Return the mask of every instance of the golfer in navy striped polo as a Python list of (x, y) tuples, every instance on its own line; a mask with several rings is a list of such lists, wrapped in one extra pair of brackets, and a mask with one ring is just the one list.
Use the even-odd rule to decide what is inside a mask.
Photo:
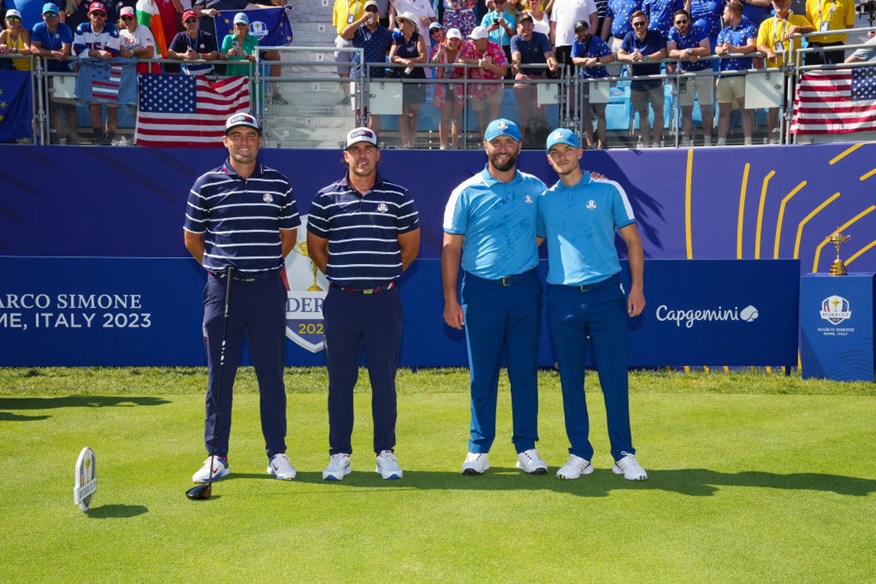
[(360, 351), (363, 347), (372, 388), (373, 446), (376, 456), (376, 470), (385, 479), (400, 479), (402, 471), (393, 452), (396, 440), (395, 431), (397, 413), (395, 380), (401, 342), (402, 310), (397, 284), (402, 272), (413, 262), (419, 252), (420, 234), (417, 209), (406, 189), (383, 178), (376, 170), (381, 157), (376, 134), (365, 127), (352, 130), (347, 137), (344, 158), (348, 171), (344, 177), (322, 189), (315, 198), (308, 217), (307, 247), (310, 257), (331, 283), (323, 306), (326, 354), (329, 382), (330, 463), (323, 473), (324, 480), (341, 480), (350, 472), (351, 436), (353, 428), (353, 391), (357, 381)]
[[(292, 480), (296, 474), (286, 455), (286, 399), (283, 378), (285, 338), (285, 308), (287, 293), (281, 277), (285, 257), (297, 242), (297, 229), (300, 222), (298, 209), (288, 179), (277, 171), (261, 164), (257, 157), (263, 140), (257, 119), (245, 112), (228, 117), (223, 142), (229, 153), (226, 163), (198, 177), (188, 196), (183, 238), (187, 249), (209, 272), (205, 291), (203, 328), (208, 351), (209, 382), (206, 403), (205, 441), (208, 454), (214, 455), (211, 471), (210, 457), (193, 477), (194, 482), (206, 482), (212, 473), (214, 479), (228, 474), (228, 456), (233, 385), (243, 339), (246, 335), (259, 384), (261, 423), (269, 460), (268, 473), (279, 479)], [(232, 277), (227, 329), (225, 323), (224, 305), (229, 272)], [(224, 371), (220, 377), (220, 359), (223, 336), (226, 343)]]

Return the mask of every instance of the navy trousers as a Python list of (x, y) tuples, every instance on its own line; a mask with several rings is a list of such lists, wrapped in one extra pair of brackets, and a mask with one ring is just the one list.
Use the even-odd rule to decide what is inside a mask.
[[(244, 335), (248, 342), (259, 386), (261, 423), (268, 458), (286, 451), (286, 398), (283, 379), (285, 340), (285, 315), (286, 291), (279, 273), (269, 278), (252, 282), (232, 280), (224, 370), (221, 390), (219, 384), (220, 355), (223, 334), (226, 279), (209, 275), (204, 293), (204, 316), (203, 327), (207, 349), (209, 377), (206, 405), (205, 444), (208, 452), (220, 456), (228, 456), (234, 381), (238, 366)], [(217, 388), (220, 400), (216, 401)]]
[(329, 382), (329, 393), (328, 397), (330, 454), (352, 453), (351, 439), (354, 422), (353, 392), (357, 382), (360, 352), (364, 349), (365, 361), (372, 388), (372, 415), (374, 428), (373, 447), (375, 453), (395, 448), (396, 438), (397, 400), (395, 381), (399, 360), (402, 329), (402, 306), (397, 288), (373, 294), (352, 293), (331, 286), (323, 305), (323, 314), (325, 326), (325, 348)]
[(461, 294), (470, 369), (471, 417), (469, 451), (475, 453), (488, 453), (496, 435), (496, 414), (499, 374), (504, 354), (506, 359), (511, 390), (513, 427), (512, 441), (518, 453), (534, 448), (537, 437), (538, 396), (537, 392), (538, 342), (541, 307), (542, 285), (535, 269), (501, 280), (488, 280), (465, 273)]
[(592, 289), (559, 285), (549, 285), (547, 295), (548, 321), (552, 342), (560, 373), (566, 431), (571, 445), (569, 453), (591, 461), (593, 448), (589, 440), (589, 419), (584, 391), (585, 371), (585, 353), (588, 334), (593, 344), (597, 370), (604, 398), (612, 457), (616, 460), (635, 453), (631, 438), (628, 391), (627, 336), (628, 317), (625, 297), (618, 277), (614, 276)]

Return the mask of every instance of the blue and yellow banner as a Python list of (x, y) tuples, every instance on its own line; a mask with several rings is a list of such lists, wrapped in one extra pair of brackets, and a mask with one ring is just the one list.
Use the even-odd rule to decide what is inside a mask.
[(33, 104), (31, 82), (31, 73), (27, 71), (1, 71), (0, 76), (0, 142), (12, 142), (32, 136)]
[[(272, 8), (249, 9), (245, 11), (250, 23), (250, 34), (258, 38), (258, 44), (263, 47), (284, 46), (292, 43), (293, 35), (290, 23), (285, 9), (280, 7), (270, 7)], [(238, 11), (223, 11), (214, 19), (215, 24), (217, 45), (221, 46), (224, 37), (234, 31), (233, 18)]]

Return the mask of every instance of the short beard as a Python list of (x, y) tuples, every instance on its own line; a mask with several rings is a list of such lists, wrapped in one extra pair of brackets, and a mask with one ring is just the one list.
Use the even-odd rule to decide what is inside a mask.
[(489, 161), (492, 166), (497, 170), (501, 172), (506, 172), (514, 169), (516, 165), (516, 161), (518, 157), (518, 153), (516, 152), (511, 154), (508, 160), (508, 162), (503, 165), (498, 164), (497, 162), (499, 155), (495, 154), (489, 157)]

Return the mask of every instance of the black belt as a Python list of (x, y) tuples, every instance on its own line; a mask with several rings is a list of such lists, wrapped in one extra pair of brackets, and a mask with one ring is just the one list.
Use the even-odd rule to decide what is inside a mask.
[(395, 281), (388, 282), (388, 284), (369, 289), (360, 289), (349, 287), (345, 287), (334, 283), (330, 283), (330, 286), (344, 292), (364, 294), (374, 294), (393, 289), (397, 285)]
[(592, 284), (581, 285), (577, 286), (570, 286), (582, 292), (589, 292), (595, 290), (611, 285), (617, 284), (621, 281), (619, 275), (616, 274), (606, 279)]
[[(246, 276), (237, 271), (233, 271), (232, 280), (244, 282), (254, 282), (268, 279), (278, 275), (280, 271), (276, 271), (268, 273), (262, 273)], [(221, 280), (226, 278), (227, 274), (226, 272), (217, 272), (209, 271), (209, 274), (214, 277)]]
[(534, 268), (522, 273), (511, 275), (495, 279), (488, 279), (479, 277), (469, 273), (468, 275), (484, 282), (497, 284), (506, 287), (515, 285), (533, 277), (535, 274), (535, 268)]

